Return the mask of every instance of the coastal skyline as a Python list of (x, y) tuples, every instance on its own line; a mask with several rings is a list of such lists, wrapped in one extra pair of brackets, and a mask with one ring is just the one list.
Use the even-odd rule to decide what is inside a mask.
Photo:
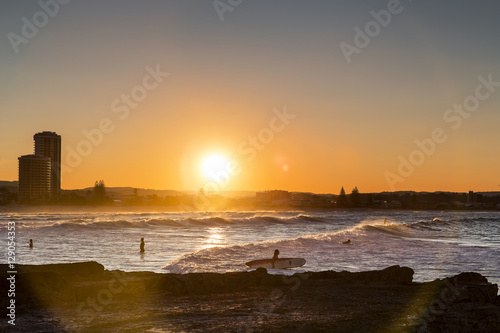
[(431, 191), (498, 191), (500, 100), (500, 46), (494, 42), (500, 27), (498, 16), (500, 5), (489, 0), (478, 3), (385, 1), (367, 3), (342, 1), (305, 3), (291, 0), (285, 4), (241, 1), (238, 6), (217, 6), (215, 2), (149, 2), (145, 5), (133, 1), (73, 2), (51, 1), (0, 4), (2, 38), (0, 68), (4, 74), (0, 91), (0, 180), (17, 180), (17, 158), (32, 149), (32, 134), (46, 130), (62, 135), (62, 189), (85, 188), (102, 178), (111, 187), (126, 186), (158, 189), (195, 190), (216, 184), (220, 190), (259, 190), (277, 189), (335, 194), (343, 186), (347, 191), (357, 186), (364, 192), (400, 190)]

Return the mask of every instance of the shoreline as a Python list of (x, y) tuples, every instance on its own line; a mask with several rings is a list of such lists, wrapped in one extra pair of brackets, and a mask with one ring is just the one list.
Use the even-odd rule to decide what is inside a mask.
[(118, 213), (177, 213), (181, 212), (186, 213), (215, 212), (221, 213), (222, 212), (395, 212), (399, 211), (406, 212), (437, 212), (478, 213), (500, 212), (500, 209), (416, 209), (410, 208), (406, 209), (402, 208), (342, 208), (332, 207), (328, 208), (308, 207), (286, 207), (282, 206), (272, 207), (236, 207), (232, 209), (212, 209), (208, 211), (197, 210), (193, 207), (179, 206), (125, 206), (73, 205), (69, 206), (61, 205), (19, 205), (8, 205), (0, 206), (0, 213)]
[[(359, 331), (424, 332), (444, 331), (467, 332), (472, 331), (495, 332), (500, 331), (500, 298), (497, 285), (489, 283), (484, 277), (476, 273), (464, 273), (448, 278), (425, 282), (412, 282), (414, 271), (409, 267), (392, 266), (382, 270), (352, 273), (330, 271), (298, 273), (291, 276), (268, 274), (264, 268), (248, 272), (173, 274), (167, 273), (110, 271), (95, 261), (81, 263), (41, 265), (16, 265), (16, 328), (22, 331), (78, 332), (83, 331), (112, 332), (118, 330), (142, 331), (259, 332), (304, 332), (325, 331), (346, 332)], [(0, 328), (13, 328), (7, 322), (8, 318), (4, 316)], [(2, 290), (6, 293), (9, 287), (7, 279), (2, 279)], [(6, 310), (8, 300), (2, 297), (2, 307)], [(7, 264), (0, 267), (4, 272), (8, 271)]]

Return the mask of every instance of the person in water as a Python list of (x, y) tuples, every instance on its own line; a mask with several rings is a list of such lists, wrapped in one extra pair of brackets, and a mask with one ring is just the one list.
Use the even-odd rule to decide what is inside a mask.
[(274, 269), (274, 265), (275, 263), (279, 258), (278, 259), (279, 251), (277, 248), (274, 252), (274, 254), (272, 260), (272, 266)]
[(32, 249), (33, 247), (33, 241), (31, 238), (29, 241), (29, 248)]
[(141, 238), (140, 248), (140, 252), (143, 253), (145, 252), (145, 245), (144, 238)]
[(343, 242), (343, 244), (350, 244), (351, 242), (349, 238), (348, 240)]

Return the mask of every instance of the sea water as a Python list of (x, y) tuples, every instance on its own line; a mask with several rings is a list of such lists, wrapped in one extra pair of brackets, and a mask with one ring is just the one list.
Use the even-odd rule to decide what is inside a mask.
[[(292, 211), (286, 212), (261, 211), (257, 212), (203, 212), (111, 213), (10, 213), (0, 215), (0, 238), (5, 245), (1, 255), (3, 264), (7, 261), (7, 223), (14, 220), (16, 228), (16, 264), (46, 264), (97, 261), (109, 270), (168, 272), (180, 273), (246, 271), (245, 261), (263, 258), (271, 258), (275, 249), (280, 249), (280, 257), (302, 257), (307, 261), (303, 267), (290, 270), (271, 270), (271, 273), (292, 274), (296, 272), (334, 270), (360, 271), (380, 269), (393, 265), (409, 266), (415, 270), (414, 281), (428, 281), (470, 271), (481, 273), (494, 283), (500, 283), (500, 212), (378, 211), (332, 211), (328, 212), (306, 211)], [(145, 253), (139, 253), (140, 237), (145, 237)], [(29, 239), (34, 239), (34, 248), (28, 248)], [(348, 239), (352, 240), (350, 244), (342, 244)]]

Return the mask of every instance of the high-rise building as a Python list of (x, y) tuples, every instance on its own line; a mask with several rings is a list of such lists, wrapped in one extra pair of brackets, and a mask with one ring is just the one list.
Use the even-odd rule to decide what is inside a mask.
[(19, 201), (31, 201), (35, 200), (46, 199), (50, 197), (52, 193), (51, 188), (51, 159), (45, 156), (37, 155), (25, 155), (18, 158), (19, 162), (19, 173), (18, 196)]
[(36, 133), (34, 136), (34, 151), (35, 155), (48, 157), (51, 161), (51, 197), (55, 197), (60, 194), (61, 182), (61, 136), (54, 132), (44, 131), (45, 132)]
[(20, 201), (25, 201), (42, 200), (56, 197), (60, 193), (61, 175), (61, 136), (53, 132), (44, 131), (34, 135), (34, 154), (19, 157), (19, 174), (18, 197)]

